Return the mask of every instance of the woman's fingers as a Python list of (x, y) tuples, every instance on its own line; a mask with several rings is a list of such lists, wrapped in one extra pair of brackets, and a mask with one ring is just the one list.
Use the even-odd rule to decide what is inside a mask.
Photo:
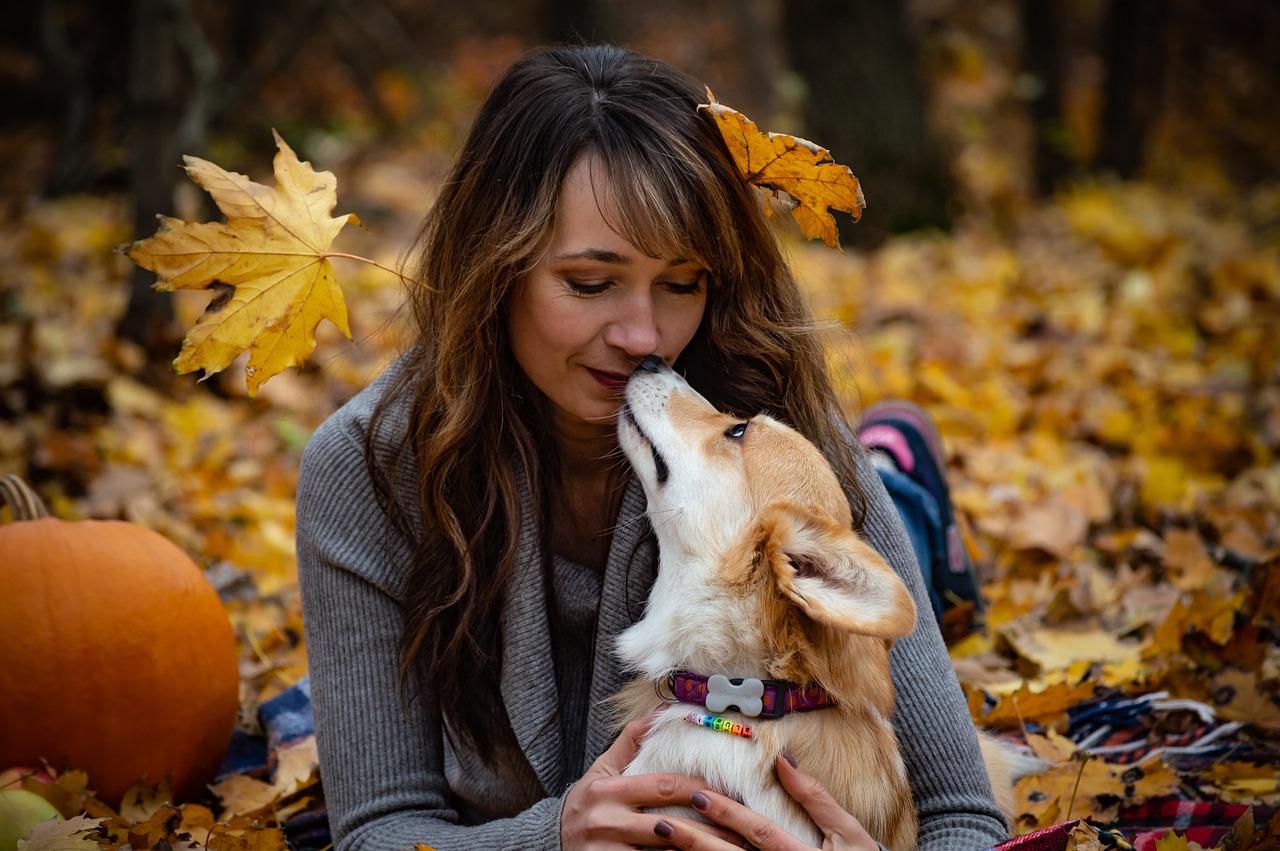
[(634, 776), (613, 776), (603, 773), (592, 775), (599, 766), (594, 766), (566, 795), (561, 815), (561, 842), (565, 849), (612, 847), (608, 843), (663, 847), (667, 845), (653, 831), (659, 817), (643, 811), (645, 807), (686, 806), (691, 796), (702, 784), (697, 779), (671, 774), (658, 774)]
[(667, 846), (684, 851), (738, 851), (753, 847), (738, 835), (724, 828), (698, 821), (670, 816), (662, 816), (655, 825), (654, 832), (656, 837)]
[(841, 822), (852, 819), (817, 779), (799, 770), (789, 755), (784, 754), (776, 760), (777, 775), (783, 787), (794, 800), (806, 811), (817, 826), (825, 832), (831, 828), (838, 827)]
[(784, 752), (776, 761), (777, 774), (784, 789), (805, 810), (824, 836), (823, 849), (875, 849), (879, 847), (858, 820), (843, 809), (817, 779), (798, 769), (793, 759)]
[(593, 798), (611, 801), (634, 808), (647, 807), (687, 807), (691, 796), (703, 787), (705, 781), (673, 773), (662, 773), (628, 776), (608, 776), (592, 777), (590, 770), (578, 784), (589, 784), (588, 794)]
[[(692, 794), (689, 804), (701, 814), (733, 832), (734, 836), (714, 835), (700, 830), (694, 825), (681, 819), (665, 818), (654, 826), (657, 836), (672, 847), (686, 851), (724, 851), (736, 848), (755, 848), (761, 851), (798, 851), (809, 846), (762, 815), (725, 796), (704, 789)], [(799, 770), (788, 757), (779, 757), (777, 764), (778, 777), (784, 788), (806, 811), (823, 834), (823, 848), (832, 851), (875, 851), (879, 847), (854, 816), (847, 813), (815, 778)]]
[(609, 749), (603, 752), (566, 795), (561, 813), (561, 844), (564, 849), (613, 849), (643, 847), (673, 847), (654, 832), (659, 817), (644, 810), (657, 807), (687, 807), (691, 797), (705, 782), (679, 774), (667, 773), (627, 776), (622, 773), (635, 755), (652, 719), (653, 715), (627, 725)]
[(689, 801), (693, 808), (706, 817), (732, 831), (737, 841), (733, 845), (717, 837), (697, 837), (686, 831), (677, 831), (673, 845), (686, 851), (735, 848), (755, 848), (761, 851), (796, 851), (810, 847), (793, 836), (767, 818), (726, 796), (704, 789), (691, 796)]

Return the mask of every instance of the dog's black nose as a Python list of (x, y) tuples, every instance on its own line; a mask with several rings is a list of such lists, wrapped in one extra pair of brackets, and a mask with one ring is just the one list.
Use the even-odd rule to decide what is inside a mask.
[(654, 355), (649, 355), (644, 358), (636, 368), (635, 372), (642, 372), (655, 373), (668, 370), (669, 368), (665, 361), (661, 357)]

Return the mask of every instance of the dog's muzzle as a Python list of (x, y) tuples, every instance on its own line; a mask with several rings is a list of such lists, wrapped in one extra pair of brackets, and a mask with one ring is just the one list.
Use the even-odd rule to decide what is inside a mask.
[[(670, 471), (668, 465), (651, 438), (645, 432), (636, 419), (630, 405), (625, 403), (621, 410), (620, 415), (624, 422), (632, 426), (645, 444), (649, 447), (655, 470), (656, 485), (662, 486), (670, 479)], [(650, 355), (644, 358), (633, 372), (632, 381), (646, 374), (657, 374), (671, 369), (661, 357)]]

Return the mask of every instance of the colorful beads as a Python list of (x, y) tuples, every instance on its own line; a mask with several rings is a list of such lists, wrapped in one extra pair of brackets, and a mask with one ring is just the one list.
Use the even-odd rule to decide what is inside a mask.
[(753, 738), (753, 727), (734, 720), (711, 715), (689, 713), (683, 718), (686, 722), (712, 730), (727, 733), (745, 738)]

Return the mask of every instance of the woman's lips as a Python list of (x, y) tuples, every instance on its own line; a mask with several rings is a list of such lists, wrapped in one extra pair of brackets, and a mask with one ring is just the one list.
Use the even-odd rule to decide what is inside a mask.
[(610, 372), (587, 368), (588, 371), (595, 380), (604, 387), (612, 392), (619, 393), (624, 392), (629, 376), (625, 374)]

